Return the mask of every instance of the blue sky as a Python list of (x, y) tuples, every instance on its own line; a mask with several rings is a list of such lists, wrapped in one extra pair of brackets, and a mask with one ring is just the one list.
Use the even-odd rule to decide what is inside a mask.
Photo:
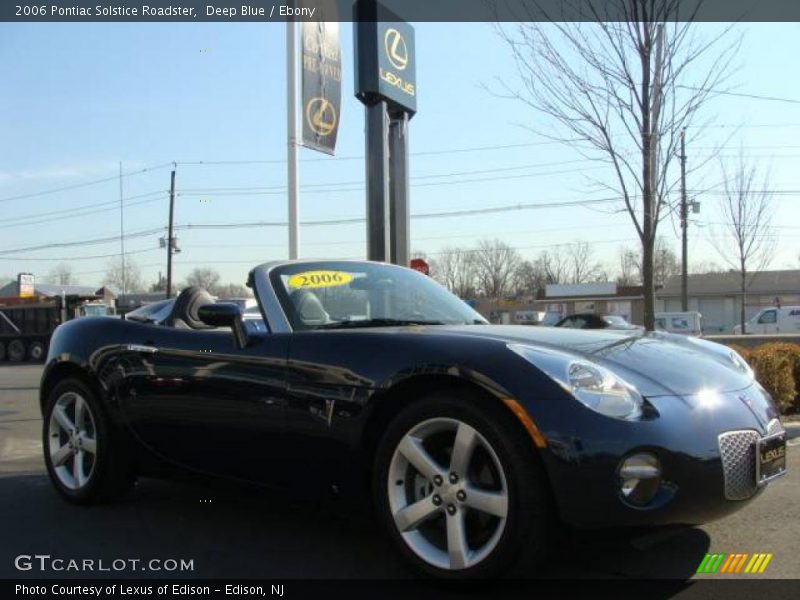
[[(279, 24), (3, 24), (0, 28), (0, 251), (120, 235), (118, 163), (124, 167), (125, 233), (152, 230), (166, 225), (170, 163), (177, 160), (178, 225), (285, 220), (285, 113), (284, 26)], [(545, 118), (518, 102), (497, 97), (484, 88), (498, 89), (497, 78), (513, 81), (514, 73), (506, 47), (488, 24), (416, 23), (418, 110), (410, 129), (412, 213), (594, 198), (587, 177), (606, 173), (570, 148), (539, 137), (523, 125), (549, 126)], [(790, 65), (797, 52), (798, 24), (744, 24), (737, 28), (746, 36), (731, 83), (736, 92), (795, 99), (797, 103), (768, 101), (729, 96), (715, 99), (706, 113), (716, 115), (716, 125), (686, 150), (690, 161), (707, 156), (713, 146), (728, 140), (722, 156), (735, 157), (739, 150), (771, 172), (770, 188), (800, 192), (796, 165), (800, 156), (800, 85)], [(470, 246), (479, 238), (501, 238), (530, 258), (546, 247), (580, 240), (590, 242), (611, 271), (617, 267), (619, 247), (636, 245), (634, 229), (627, 215), (588, 207), (520, 211), (442, 219), (415, 219), (412, 223), (412, 246), (433, 256), (447, 246)], [(341, 124), (336, 158), (301, 149), (301, 220), (364, 217), (363, 106), (353, 97), (351, 24), (342, 24), (344, 78)], [(286, 256), (287, 236), (284, 227), (253, 229), (184, 229), (177, 233), (183, 250), (175, 260), (178, 281), (196, 266), (214, 266), (226, 281), (243, 282), (248, 269), (259, 262)], [(59, 262), (69, 263), (83, 284), (99, 283), (119, 241), (37, 250), (0, 258), (0, 278), (28, 270), (42, 277)], [(302, 227), (302, 257), (364, 257), (365, 224)], [(800, 223), (795, 192), (776, 195), (773, 233), (780, 239), (771, 268), (799, 268)], [(705, 195), (691, 235), (690, 259), (723, 263), (708, 238), (719, 219), (715, 195)], [(149, 283), (166, 267), (157, 232), (126, 240), (126, 247)], [(720, 178), (717, 161), (689, 178), (690, 190)], [(667, 221), (660, 229), (669, 244), (680, 250), (673, 227)], [(51, 193), (38, 193), (105, 178), (107, 182)], [(196, 161), (243, 161), (248, 164), (185, 164)], [(698, 25), (711, 33), (719, 26)]]

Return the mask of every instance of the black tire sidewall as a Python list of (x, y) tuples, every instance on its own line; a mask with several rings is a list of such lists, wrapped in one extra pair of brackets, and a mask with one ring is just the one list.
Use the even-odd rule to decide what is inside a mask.
[[(43, 428), (43, 449), (48, 474), (57, 491), (66, 499), (79, 504), (98, 502), (108, 499), (112, 490), (118, 483), (115, 471), (124, 466), (117, 463), (117, 446), (114, 442), (106, 412), (94, 392), (82, 380), (71, 378), (58, 383), (50, 393), (47, 400)], [(87, 484), (78, 490), (72, 490), (63, 485), (56, 474), (50, 457), (49, 438), (49, 425), (51, 413), (58, 398), (68, 392), (74, 392), (80, 395), (88, 405), (93, 417), (95, 426), (96, 452), (94, 469)]]
[[(41, 362), (45, 358), (46, 352), (46, 348), (43, 342), (34, 342), (29, 345), (28, 351), (28, 355), (32, 361)], [(40, 355), (38, 356), (34, 356), (38, 348)]]
[[(502, 408), (491, 407), (470, 394), (436, 393), (414, 402), (402, 410), (390, 424), (378, 446), (372, 478), (373, 500), (378, 517), (405, 558), (426, 575), (447, 580), (477, 579), (494, 577), (511, 568), (523, 551), (530, 532), (535, 530), (544, 545), (549, 537), (546, 533), (549, 528), (547, 522), (550, 516), (546, 481), (537, 456), (531, 450), (532, 440), (520, 435), (510, 416), (502, 412)], [(388, 470), (397, 445), (404, 435), (417, 424), (435, 417), (458, 419), (473, 427), (485, 438), (495, 451), (504, 470), (509, 496), (509, 511), (501, 538), (491, 553), (480, 563), (464, 570), (452, 571), (438, 568), (418, 557), (408, 546), (396, 527), (390, 510), (387, 493)], [(543, 553), (537, 550), (537, 558)]]

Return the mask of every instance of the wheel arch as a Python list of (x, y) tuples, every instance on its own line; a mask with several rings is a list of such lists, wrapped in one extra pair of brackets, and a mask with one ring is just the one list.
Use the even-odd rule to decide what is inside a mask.
[(536, 459), (541, 460), (540, 451), (547, 446), (545, 439), (530, 416), (519, 403), (501, 388), (481, 378), (468, 376), (459, 371), (457, 375), (451, 372), (422, 374), (406, 377), (376, 394), (371, 401), (372, 406), (364, 425), (361, 440), (361, 450), (366, 458), (373, 456), (382, 435), (389, 423), (402, 407), (422, 399), (425, 395), (435, 392), (466, 392), (465, 396), (504, 418), (512, 429), (529, 442), (528, 446)]
[(40, 385), (40, 411), (44, 417), (47, 399), (52, 391), (58, 383), (68, 378), (74, 378), (79, 380), (90, 388), (96, 395), (98, 399), (102, 399), (103, 395), (101, 387), (96, 379), (83, 367), (73, 362), (66, 361), (62, 362), (58, 362), (48, 369)]

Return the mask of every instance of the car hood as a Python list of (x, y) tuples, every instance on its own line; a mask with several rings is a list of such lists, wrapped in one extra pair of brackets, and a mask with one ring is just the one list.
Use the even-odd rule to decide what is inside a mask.
[(689, 395), (705, 390), (729, 392), (743, 389), (753, 384), (751, 376), (736, 368), (730, 358), (730, 350), (722, 345), (675, 334), (621, 330), (580, 330), (530, 326), (475, 325), (459, 327), (443, 327), (449, 334), (478, 336), (563, 351), (598, 362), (610, 368), (635, 386), (644, 396)]

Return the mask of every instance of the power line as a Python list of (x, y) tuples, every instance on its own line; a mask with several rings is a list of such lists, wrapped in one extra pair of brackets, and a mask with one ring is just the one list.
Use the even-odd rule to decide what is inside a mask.
[[(0, 228), (19, 227), (91, 215), (106, 212), (118, 210), (119, 200), (107, 202), (103, 202), (54, 211), (45, 212), (1, 220)], [(151, 198), (152, 195), (161, 196), (167, 192), (160, 190), (153, 192), (132, 196), (123, 199), (124, 201), (140, 198), (150, 198), (142, 201), (125, 204), (125, 208), (156, 202), (163, 199), (159, 197)], [(95, 207), (108, 207), (98, 209)]]
[[(67, 191), (95, 185), (112, 181), (118, 181), (121, 175), (117, 175), (86, 182), (53, 188), (37, 192), (8, 197), (0, 199), (0, 203), (16, 200), (25, 199)], [(123, 173), (121, 177), (129, 177), (160, 169), (172, 165), (172, 163), (165, 163), (145, 168), (127, 173)]]
[[(416, 219), (440, 218), (460, 216), (479, 215), (524, 210), (584, 206), (619, 201), (618, 197), (601, 198), (572, 201), (556, 201), (540, 203), (522, 203), (493, 207), (440, 212), (415, 214), (410, 217)], [(20, 248), (0, 250), (0, 255), (16, 254), (37, 250), (109, 243), (115, 243), (119, 241), (119, 235), (111, 236), (80, 241), (58, 242)], [(235, 229), (261, 227), (287, 227), (287, 221), (255, 221), (253, 222), (216, 223), (187, 224), (177, 225), (175, 230), (198, 229)], [(348, 224), (365, 222), (365, 217), (350, 217), (336, 219), (316, 220), (301, 222), (305, 226), (324, 226)], [(161, 233), (165, 230), (164, 226), (127, 233), (124, 239), (132, 239)]]
[[(409, 154), (413, 156), (428, 156), (461, 153), (511, 149), (557, 144), (562, 143), (558, 141), (542, 141), (537, 142), (467, 147), (414, 152)], [(175, 165), (184, 166), (243, 165), (284, 164), (286, 159), (272, 159), (260, 160), (244, 159), (242, 160), (218, 160), (206, 161), (202, 160), (190, 161), (176, 161)], [(363, 155), (352, 155), (324, 158), (313, 158), (303, 159), (299, 162), (327, 162), (361, 160), (365, 159)]]
[[(117, 252), (116, 253), (108, 254), (84, 256), (63, 257), (30, 257), (8, 256), (0, 256), (0, 260), (31, 261), (52, 261), (67, 262), (85, 260), (91, 260), (109, 258), (119, 257), (121, 253)], [(149, 248), (147, 249), (143, 249), (130, 251), (126, 251), (126, 255), (142, 254), (161, 250), (158, 248)]]

